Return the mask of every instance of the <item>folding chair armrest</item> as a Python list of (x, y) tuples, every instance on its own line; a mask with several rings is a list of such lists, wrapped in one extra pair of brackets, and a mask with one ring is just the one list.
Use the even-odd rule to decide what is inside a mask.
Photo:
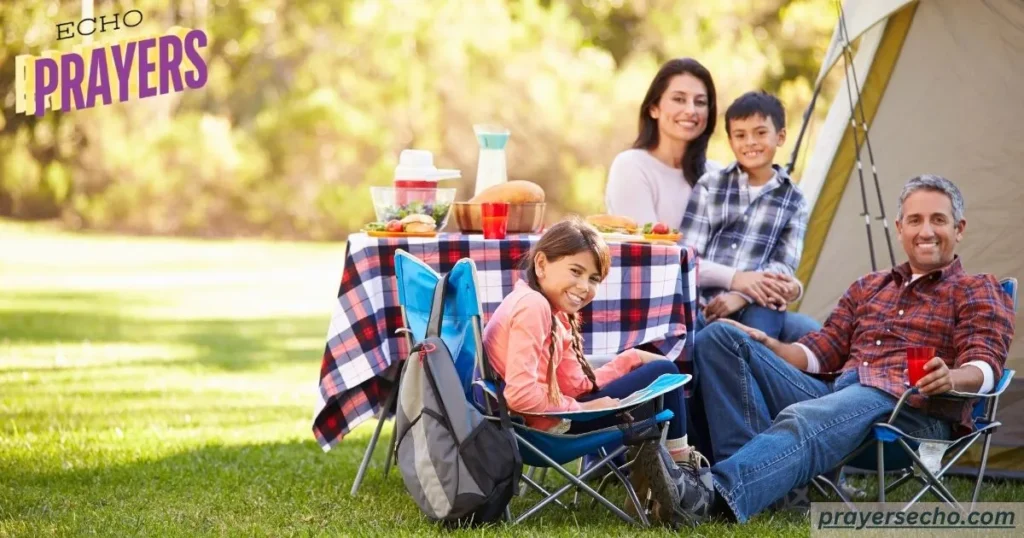
[(889, 424), (893, 424), (899, 415), (907, 399), (914, 394), (918, 393), (918, 389), (915, 387), (909, 387), (899, 399), (887, 422)]
[(987, 393), (974, 393), (951, 390), (945, 393), (934, 396), (934, 397), (952, 399), (967, 399), (986, 398), (986, 399), (998, 397), (1000, 393), (993, 392)]
[(996, 398), (1004, 392), (1010, 384), (1015, 373), (1013, 369), (1004, 369), (1003, 376), (997, 382), (993, 390), (988, 393), (974, 393), (958, 391), (950, 391), (942, 395), (957, 398), (966, 398), (970, 399), (979, 398)]
[(945, 393), (933, 396), (931, 397), (955, 399), (971, 399), (982, 398), (987, 399), (996, 398), (1002, 394), (1007, 388), (1014, 375), (1014, 370), (1006, 370), (1003, 376), (998, 382), (991, 392), (985, 393), (977, 393), (952, 390)]

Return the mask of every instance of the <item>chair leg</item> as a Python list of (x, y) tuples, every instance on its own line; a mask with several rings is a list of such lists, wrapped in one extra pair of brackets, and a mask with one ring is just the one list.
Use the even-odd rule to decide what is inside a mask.
[(621, 447), (606, 457), (601, 459), (595, 466), (578, 477), (567, 470), (526, 440), (517, 435), (517, 441), (524, 447), (530, 450), (567, 479), (569, 483), (565, 485), (535, 505), (516, 519), (515, 523), (520, 523), (550, 503), (556, 501), (558, 497), (574, 487), (578, 487), (593, 497), (620, 518), (629, 523), (637, 523), (634, 519), (629, 516), (618, 507), (599, 494), (584, 482), (588, 476), (604, 466), (622, 452), (626, 451), (626, 447)]
[(852, 501), (839, 485), (823, 475), (820, 475), (812, 479), (811, 483), (823, 496), (827, 497), (828, 493), (822, 485), (823, 484), (827, 485), (832, 491), (850, 510), (855, 512), (857, 511), (856, 507)]
[(907, 481), (914, 477), (914, 473), (907, 471), (896, 480), (890, 484), (885, 487), (886, 493), (893, 491)]
[(397, 440), (397, 419), (393, 423), (392, 433), (384, 468), (384, 477), (388, 476), (392, 461), (392, 458), (397, 456), (395, 452)]
[[(521, 476), (530, 478), (530, 482), (536, 483), (532, 481), (538, 469), (537, 467), (528, 467), (528, 471)], [(519, 495), (524, 496), (527, 492), (528, 482), (524, 481), (521, 485)]]
[(977, 502), (982, 485), (992, 438), (991, 433), (987, 432), (985, 434), (986, 438), (983, 447), (976, 484), (972, 495), (971, 508), (973, 510)]
[[(378, 422), (369, 444), (365, 452), (350, 493), (351, 496), (355, 496), (363, 480), (374, 451), (387, 414), (391, 406), (397, 398), (397, 386), (392, 391), (383, 407), (381, 408), (377, 418)], [(393, 435), (392, 440), (395, 440)]]
[[(641, 502), (634, 488), (621, 470), (613, 462), (608, 464), (612, 471), (604, 477), (607, 478), (613, 474), (623, 485), (629, 499), (633, 504), (636, 509), (641, 522), (644, 527), (651, 526), (646, 514), (646, 503)], [(597, 494), (601, 494), (600, 487)], [(604, 480), (602, 480), (602, 489), (604, 484)], [(604, 448), (601, 452), (604, 453)]]
[[(573, 499), (570, 505), (574, 507), (577, 506), (579, 498), (579, 489), (575, 489), (573, 496)], [(577, 475), (581, 475), (583, 472), (584, 461), (585, 457), (581, 457), (578, 461), (579, 461)], [(603, 457), (606, 455), (605, 451), (601, 448), (600, 453)]]
[[(606, 487), (612, 477), (611, 473), (604, 475), (596, 491), (600, 494), (603, 495)], [(590, 506), (592, 510), (594, 508), (598, 505), (596, 499), (593, 499)]]
[(884, 455), (884, 443), (881, 441), (877, 441), (877, 471), (879, 494), (879, 498), (878, 502), (883, 503), (885, 502), (885, 494), (886, 490), (885, 488)]
[[(934, 474), (932, 474), (918, 456), (916, 452), (901, 438), (897, 440), (918, 467), (928, 483), (925, 489), (932, 489), (939, 497), (962, 513), (965, 511), (960, 504)], [(904, 508), (909, 508), (913, 501)]]
[[(520, 478), (524, 481), (524, 486), (527, 485), (533, 488), (544, 497), (547, 497), (551, 495), (551, 493), (545, 489), (542, 485), (524, 475)], [(568, 509), (568, 506), (556, 499), (552, 502), (563, 508)]]
[(544, 467), (540, 469), (540, 474), (536, 481), (540, 484), (543, 484), (545, 479), (546, 479), (546, 474), (548, 470), (548, 467)]

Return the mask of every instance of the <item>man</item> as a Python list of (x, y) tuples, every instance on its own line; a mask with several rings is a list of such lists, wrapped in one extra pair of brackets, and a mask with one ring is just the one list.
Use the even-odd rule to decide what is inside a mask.
[(706, 404), (717, 463), (710, 469), (684, 468), (677, 476), (683, 513), (701, 518), (716, 510), (745, 522), (793, 489), (834, 468), (864, 441), (873, 424), (888, 417), (906, 388), (906, 347), (933, 346), (937, 355), (926, 364), (926, 374), (916, 385), (921, 394), (908, 398), (909, 409), (895, 423), (909, 435), (950, 439), (971, 428), (969, 403), (929, 398), (949, 391), (986, 392), (1000, 378), (1015, 326), (1012, 302), (993, 275), (968, 275), (954, 251), (966, 228), (963, 199), (955, 184), (938, 176), (926, 175), (910, 179), (901, 192), (895, 226), (909, 262), (862, 277), (848, 289), (822, 328), (789, 345), (768, 337), (762, 332), (725, 319), (699, 332), (694, 353), (703, 393), (715, 396)]

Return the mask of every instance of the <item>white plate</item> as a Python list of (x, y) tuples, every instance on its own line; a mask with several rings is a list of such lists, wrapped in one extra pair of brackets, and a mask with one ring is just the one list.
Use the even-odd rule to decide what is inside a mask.
[(617, 242), (638, 242), (642, 243), (651, 241), (647, 239), (642, 235), (638, 234), (610, 233), (601, 233), (601, 235), (606, 241)]

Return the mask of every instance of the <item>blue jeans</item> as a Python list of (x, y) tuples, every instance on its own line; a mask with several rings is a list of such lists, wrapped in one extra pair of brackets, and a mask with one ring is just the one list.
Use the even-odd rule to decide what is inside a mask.
[[(739, 521), (744, 522), (782, 497), (793, 488), (807, 484), (816, 476), (834, 470), (842, 460), (865, 441), (873, 424), (887, 418), (895, 407), (896, 399), (881, 390), (861, 385), (856, 370), (845, 371), (835, 382), (825, 382), (803, 373), (739, 330), (725, 324), (713, 324), (697, 335), (694, 358), (700, 370), (698, 381), (706, 400), (706, 409), (716, 462), (712, 469), (715, 488), (727, 503)], [(949, 439), (950, 423), (908, 409), (894, 423), (911, 436)]]
[[(731, 315), (730, 318), (749, 327), (758, 329), (770, 336), (783, 342), (790, 343), (795, 342), (807, 333), (820, 330), (822, 325), (813, 318), (804, 314), (785, 311), (780, 312), (754, 304), (750, 304)], [(698, 310), (695, 322), (695, 335), (699, 333), (707, 324), (702, 312)]]
[[(679, 370), (675, 363), (669, 360), (657, 360), (640, 366), (598, 390), (576, 399), (580, 401), (588, 401), (603, 397), (624, 398), (637, 391), (647, 387), (660, 376), (666, 374), (679, 374)], [(674, 415), (668, 426), (668, 439), (677, 439), (685, 435), (686, 414), (684, 400), (683, 388), (681, 387), (664, 394), (664, 407), (672, 411)], [(567, 433), (582, 433), (618, 425), (622, 421), (613, 414), (585, 422), (573, 421)], [(650, 415), (639, 414), (633, 418), (639, 419), (646, 418)], [(641, 406), (641, 410), (647, 406)]]

